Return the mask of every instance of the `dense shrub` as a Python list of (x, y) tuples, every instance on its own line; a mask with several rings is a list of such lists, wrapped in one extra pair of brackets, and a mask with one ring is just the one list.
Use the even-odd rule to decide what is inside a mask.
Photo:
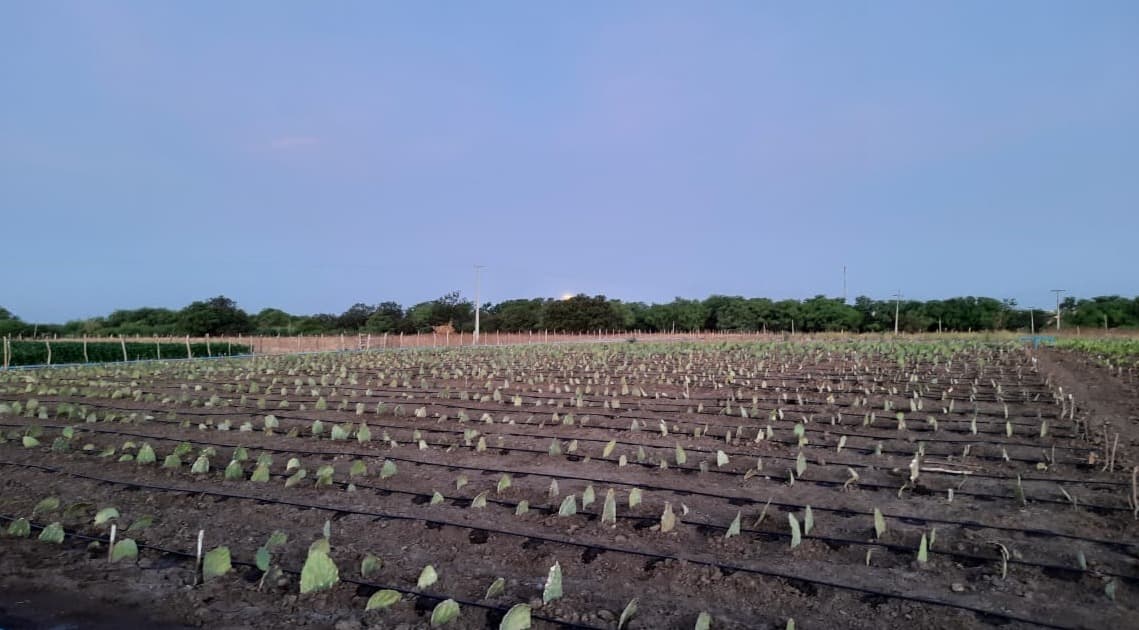
[[(172, 359), (187, 358), (187, 347), (185, 343), (156, 343), (128, 342), (125, 345), (128, 360), (156, 359), (161, 351), (161, 359)], [(39, 365), (47, 363), (47, 344), (43, 341), (20, 341), (12, 340), (10, 366)], [(87, 358), (90, 363), (119, 362), (123, 360), (122, 344), (115, 342), (88, 342), (87, 347)], [(51, 342), (51, 364), (84, 363), (83, 342)], [(222, 356), (234, 356), (250, 353), (250, 346), (224, 343), (211, 343), (208, 352), (206, 343), (191, 343), (190, 348), (193, 357)]]

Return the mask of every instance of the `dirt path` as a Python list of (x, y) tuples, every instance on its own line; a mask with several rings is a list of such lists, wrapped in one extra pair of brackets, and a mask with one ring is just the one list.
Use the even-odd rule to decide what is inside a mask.
[[(1113, 374), (1086, 355), (1076, 352), (1051, 349), (1039, 349), (1036, 353), (1041, 372), (1046, 375), (1051, 374), (1055, 382), (1064, 387), (1064, 392), (1073, 394), (1077, 407), (1077, 414), (1086, 416), (1089, 422), (1089, 440), (1098, 447), (1097, 457), (1101, 465), (1115, 446), (1115, 434), (1119, 436), (1116, 458), (1115, 472), (1127, 475), (1139, 462), (1139, 387)], [(1105, 445), (1105, 427), (1107, 438)]]

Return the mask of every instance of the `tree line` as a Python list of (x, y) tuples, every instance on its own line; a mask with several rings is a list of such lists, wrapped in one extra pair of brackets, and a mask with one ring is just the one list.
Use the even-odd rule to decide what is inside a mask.
[[(821, 295), (800, 301), (716, 295), (700, 300), (677, 298), (667, 303), (649, 304), (581, 294), (565, 299), (516, 299), (482, 306), (479, 325), (482, 332), (519, 332), (548, 330), (554, 332), (618, 331), (677, 332), (710, 331), (767, 332), (892, 332), (896, 316), (898, 328), (904, 332), (964, 331), (1045, 329), (1055, 325), (1054, 311), (1020, 308), (1015, 301), (981, 297), (959, 297), (942, 300), (877, 300), (860, 295), (851, 303)], [(294, 315), (272, 307), (250, 315), (225, 295), (192, 303), (181, 309), (149, 308), (117, 310), (108, 315), (58, 324), (28, 323), (0, 307), (0, 336), (25, 337), (43, 336), (292, 335), (356, 333), (389, 334), (427, 332), (447, 323), (457, 331), (470, 332), (474, 329), (474, 304), (456, 291), (406, 308), (395, 302), (358, 303), (339, 314)], [(1139, 327), (1139, 297), (1104, 296), (1085, 299), (1066, 298), (1061, 304), (1061, 320), (1064, 327), (1104, 328)]]

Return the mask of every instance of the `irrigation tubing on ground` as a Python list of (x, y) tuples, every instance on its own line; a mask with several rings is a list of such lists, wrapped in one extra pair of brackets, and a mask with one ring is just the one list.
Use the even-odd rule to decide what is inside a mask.
[[(639, 403), (639, 410), (662, 412), (686, 412), (693, 402), (712, 401), (718, 409), (721, 404), (726, 404), (732, 400), (728, 398), (707, 398), (673, 399), (649, 398), (646, 402), (639, 396), (632, 396), (632, 401)], [(797, 407), (794, 411), (802, 413), (830, 413), (823, 406), (824, 402), (808, 400), (800, 404), (796, 399), (792, 406)], [(1059, 417), (1059, 411), (1052, 409), (1039, 411), (1040, 416), (1023, 415), (1007, 418), (1010, 422), (1015, 418), (1050, 419)], [(614, 417), (618, 414), (606, 413), (601, 405), (609, 398), (594, 396), (582, 399), (598, 404), (596, 415)], [(438, 394), (449, 390), (449, 388), (413, 387), (410, 389), (423, 393), (427, 399), (432, 394)], [(523, 391), (515, 394), (524, 399), (539, 400), (550, 399), (549, 395)], [(341, 384), (335, 389), (360, 392), (369, 389), (364, 387)], [(725, 415), (720, 411), (709, 410), (699, 411), (693, 409), (692, 414), (714, 416)], [(370, 389), (375, 392), (393, 393), (390, 387), (378, 384)], [(198, 384), (223, 385), (233, 384), (221, 381), (201, 380)], [(833, 404), (827, 403), (826, 407), (855, 408), (851, 405), (837, 402)], [(1013, 422), (1013, 426), (1034, 427), (1038, 425), (1026, 422)], [(763, 403), (779, 403), (779, 398), (763, 397)], [(760, 410), (768, 413), (784, 406), (777, 404), (769, 409), (765, 407)], [(950, 413), (962, 416), (967, 414), (970, 410), (960, 409)], [(840, 410), (837, 414), (857, 417), (861, 414), (851, 412), (844, 412)], [(876, 409), (867, 406), (860, 408), (868, 411), (888, 411)], [(948, 418), (947, 421), (956, 422), (964, 422), (959, 418)], [(745, 402), (735, 400), (743, 407), (748, 407)], [(943, 402), (938, 399), (929, 399), (936, 403)], [(648, 406), (666, 407), (666, 409), (652, 408)], [(930, 413), (924, 411), (912, 412), (908, 413)], [(1010, 401), (1019, 404), (1025, 401)], [(908, 411), (905, 409), (896, 409), (895, 411)], [(394, 393), (406, 391), (397, 389)], [(985, 412), (986, 417), (994, 415)], [(786, 403), (793, 403), (789, 399)], [(477, 403), (481, 401), (469, 401)]]
[[(770, 374), (739, 376), (733, 378), (749, 381), (745, 383), (730, 382), (737, 389), (754, 386), (754, 381), (773, 381), (785, 388), (788, 381), (798, 384), (808, 382), (809, 386), (798, 386), (789, 391), (796, 393), (804, 391), (818, 393), (818, 383), (853, 383), (855, 387), (837, 389), (840, 394), (897, 396), (896, 387), (886, 388), (883, 384), (902, 385), (901, 391), (908, 394), (917, 391), (928, 399), (930, 394), (945, 395), (945, 400), (976, 402), (1004, 402), (1003, 386), (1008, 385), (1015, 388), (1013, 392), (1023, 395), (1053, 394), (1047, 377), (1041, 379), (1039, 371), (1032, 372), (1038, 379), (1025, 384), (1023, 372), (1019, 370), (1012, 370), (1017, 377), (1017, 383), (1005, 383), (1006, 375), (1003, 368), (999, 374), (970, 374), (926, 371), (921, 376), (950, 379), (948, 386), (925, 382), (925, 389), (910, 388), (914, 383), (905, 378), (883, 379), (880, 374), (869, 374), (859, 375), (833, 371), (832, 367), (824, 371), (812, 376), (810, 382), (803, 374)], [(593, 378), (593, 373), (587, 371), (543, 369), (521, 364), (497, 365), (503, 370), (525, 369), (527, 375), (548, 376), (567, 379)], [(654, 371), (637, 371), (634, 376), (647, 382), (663, 376), (675, 377), (673, 373)], [(714, 385), (730, 384), (713, 378), (688, 383), (692, 387), (706, 389)], [(979, 381), (985, 378), (993, 380), (998, 377), (1002, 379), (999, 391)], [(693, 401), (721, 401), (724, 397), (706, 395), (687, 398)], [(970, 385), (969, 397), (963, 387), (958, 395), (950, 391), (958, 385)], [(444, 363), (439, 366), (445, 369), (466, 368), (452, 363)], [(979, 382), (986, 390), (971, 391)], [(612, 376), (607, 368), (604, 374), (608, 377)], [(681, 386), (680, 382), (666, 384)], [(832, 388), (827, 393), (834, 393), (836, 389)], [(267, 355), (257, 355), (261, 359)], [(767, 401), (773, 397), (764, 397)], [(868, 384), (875, 389), (868, 389)]]
[[(340, 577), (340, 582), (381, 590), (392, 590), (403, 594), (425, 599), (442, 601), (446, 599), (451, 599), (462, 606), (482, 609), (504, 615), (509, 611), (509, 607), (468, 600), (396, 586)], [(576, 630), (604, 630), (598, 627), (556, 619), (531, 611), (531, 618)], [(135, 541), (139, 549), (146, 549), (196, 562), (197, 558), (196, 554)], [(95, 541), (106, 544), (110, 542), (108, 537), (92, 536), (76, 532), (65, 531), (63, 536), (90, 542)], [(256, 564), (237, 560), (231, 560), (231, 565), (241, 566), (256, 569)], [(300, 575), (301, 571), (277, 565), (281, 571), (293, 575)], [(0, 521), (9, 522), (16, 521), (19, 517), (0, 514)], [(30, 529), (40, 531), (44, 529), (43, 525), (29, 522)]]
[[(346, 489), (350, 484), (358, 488), (372, 490), (383, 496), (389, 494), (407, 495), (423, 501), (412, 501), (419, 504), (428, 502), (434, 495), (423, 492), (379, 486), (358, 481), (351, 482), (333, 481), (329, 484)], [(911, 554), (913, 549), (900, 544), (815, 535), (810, 539), (828, 543), (880, 548), (896, 553)], [(1004, 562), (1050, 571), (1076, 573), (1077, 569), (1067, 566), (1010, 558)], [(955, 551), (932, 550), (928, 553), (973, 561), (989, 562), (1000, 561), (1000, 557), (990, 557)], [(781, 532), (755, 529), (742, 526), (739, 531), (761, 539), (768, 538), (790, 539), (793, 535)], [(722, 531), (730, 529), (726, 525), (686, 519), (683, 523), (701, 528)], [(443, 499), (458, 507), (465, 507), (471, 503), (471, 498), (439, 494)], [(616, 518), (620, 520), (657, 523), (658, 517), (646, 517), (617, 513)], [(1139, 583), (1139, 576), (1099, 569), (1097, 573)], [(516, 509), (520, 502), (487, 497), (486, 503)], [(551, 506), (530, 506), (531, 510), (548, 514), (557, 514), (558, 508)], [(576, 512), (592, 520), (600, 518), (601, 514), (588, 511), (584, 507)], [(282, 473), (269, 473), (272, 478), (287, 479), (290, 475)]]
[[(81, 431), (146, 438), (167, 441), (189, 441), (195, 443), (231, 448), (237, 445), (184, 438), (165, 437), (101, 428), (89, 428), (83, 424), (72, 425), (34, 425), (42, 428), (61, 429), (67, 426), (77, 427)], [(255, 446), (246, 447), (273, 452), (304, 454), (335, 454), (374, 457), (382, 456), (377, 454), (340, 450), (334, 453)], [(992, 500), (1017, 500), (1016, 496), (955, 489), (955, 495)], [(710, 474), (727, 475), (734, 478), (741, 476), (739, 472), (710, 469), (703, 471), (697, 467), (675, 465), (669, 468), (690, 473), (704, 472)], [(1084, 508), (1092, 512), (1131, 512), (1133, 508), (1092, 503), (1083, 503)], [(846, 482), (842, 481), (795, 477), (798, 482), (827, 487), (843, 487)], [(858, 486), (869, 490), (894, 493), (899, 491), (899, 487), (859, 480)], [(547, 456), (548, 450), (515, 447), (495, 446), (495, 450)], [(1047, 504), (1068, 505), (1071, 501), (1032, 496), (1034, 502)], [(656, 470), (660, 466), (649, 462), (628, 461), (626, 465)], [(591, 460), (609, 465), (620, 465), (618, 461), (605, 458)], [(451, 448), (452, 444), (423, 441), (429, 445), (441, 448)], [(389, 457), (397, 461), (410, 461), (427, 465), (439, 465), (428, 462)], [(1012, 481), (1012, 477), (986, 476), (988, 478)], [(1046, 483), (1055, 481), (1031, 478), (1027, 480)], [(933, 492), (919, 487), (910, 489), (917, 492)], [(30, 426), (0, 423), (0, 426), (17, 427)], [(571, 453), (563, 455), (568, 458), (582, 457)], [(173, 421), (156, 421), (160, 424), (172, 424)], [(1064, 480), (1070, 483), (1084, 483), (1077, 480)], [(665, 449), (670, 448), (647, 445), (651, 448)], [(780, 457), (772, 457), (776, 459), (791, 459)]]
[[(420, 430), (427, 433), (462, 434), (461, 430), (445, 428), (417, 427), (400, 424), (387, 423), (373, 419), (368, 426), (397, 430)], [(1069, 483), (1130, 487), (1129, 483), (1088, 479), (1082, 480), (1063, 478), (1022, 477), (1022, 481)], [(262, 413), (244, 412), (233, 413), (196, 411), (192, 410), (167, 410), (167, 412), (196, 417), (236, 416), (261, 417)], [(732, 457), (758, 457), (759, 453), (735, 450), (715, 449), (693, 446), (685, 449), (690, 452), (712, 454), (719, 450)], [(159, 412), (149, 408), (135, 408), (85, 402), (84, 407), (122, 412)], [(494, 435), (539, 439), (559, 438), (558, 435), (548, 434), (542, 435), (538, 434), (496, 430)], [(1016, 477), (997, 475), (974, 471), (969, 477), (1012, 482)], [(672, 447), (639, 442), (618, 441), (617, 445), (658, 449), (668, 449)], [(289, 413), (274, 413), (279, 420), (290, 420), (308, 424), (309, 419)], [(864, 463), (832, 460), (831, 463), (848, 467), (873, 469), (877, 467)], [(875, 450), (854, 446), (846, 446), (846, 450), (874, 455)], [(793, 457), (768, 453), (762, 457), (776, 460), (795, 461)], [(580, 442), (606, 443), (608, 441), (598, 438), (573, 438)], [(910, 456), (911, 453), (883, 449), (882, 454)], [(767, 442), (793, 446), (793, 442), (772, 439)], [(993, 456), (970, 455), (979, 459), (1004, 459)], [(1036, 463), (1036, 461), (1009, 457), (1010, 461)], [(677, 431), (669, 434), (691, 437), (689, 433)], [(1071, 460), (1063, 463), (1079, 464), (1083, 460)], [(814, 447), (830, 450), (831, 446), (815, 445)], [(656, 434), (651, 430), (646, 430), (645, 434)], [(608, 428), (596, 425), (591, 428)], [(155, 421), (162, 423), (170, 423), (170, 421)], [(498, 427), (511, 426), (499, 424)], [(928, 452), (927, 456), (936, 454)], [(934, 476), (940, 473), (931, 472)]]
[[(159, 413), (163, 411), (193, 416), (234, 415), (243, 415), (251, 417), (258, 417), (268, 410), (248, 411), (238, 411), (234, 413), (217, 412), (213, 413), (189, 410), (137, 408), (90, 402), (83, 402), (80, 406), (97, 409), (132, 412)], [(1026, 448), (1037, 448), (1048, 450), (1042, 445), (1028, 445), (1000, 442), (967, 442), (971, 444), (1001, 446), (1022, 446)], [(823, 430), (824, 432), (839, 436), (865, 437), (869, 439), (900, 440), (895, 436), (888, 437), (880, 436), (864, 436)], [(589, 428), (626, 433), (633, 432), (627, 427), (616, 427), (605, 425), (593, 425)], [(499, 431), (499, 435), (540, 438), (556, 438), (556, 435), (539, 436), (531, 434), (503, 431)], [(978, 454), (969, 454), (977, 460), (994, 461), (1006, 461), (1005, 456)], [(308, 419), (276, 410), (275, 417), (308, 423)], [(407, 426), (387, 423), (374, 419), (372, 425), (384, 428), (397, 429), (407, 429)], [(847, 450), (869, 454), (876, 454), (876, 449), (852, 445), (845, 447)], [(882, 448), (882, 454), (910, 457), (912, 452)], [(1031, 464), (1036, 464), (1040, 460), (1008, 456), (1007, 460)], [(423, 428), (424, 431), (440, 433), (462, 433), (455, 429)], [(784, 445), (797, 446), (794, 441), (771, 438), (768, 442)], [(439, 405), (434, 406), (454, 407), (472, 411), (502, 411), (497, 409), (470, 409), (457, 405)], [(671, 431), (671, 434), (696, 439), (693, 432), (678, 431)], [(725, 451), (727, 455), (752, 456), (756, 453), (736, 451)], [(831, 445), (809, 444), (806, 448), (831, 450)], [(931, 450), (925, 455), (952, 457), (956, 453), (939, 453)], [(1083, 463), (1082, 459), (1076, 458), (1067, 460), (1061, 463), (1076, 465)], [(1113, 482), (1101, 482), (1089, 480), (1080, 483), (1100, 483), (1108, 485), (1127, 485)], [(1059, 446), (1060, 450), (1069, 451), (1082, 450), (1076, 447)], [(620, 443), (636, 446), (651, 446), (643, 443), (633, 442), (622, 442)], [(717, 425), (717, 428), (734, 429), (738, 426)], [(842, 464), (854, 467), (871, 467), (864, 464), (848, 464)], [(575, 438), (581, 441), (605, 441), (588, 438)], [(1010, 480), (1013, 477), (993, 476), (992, 478)], [(239, 409), (250, 409), (248, 405), (235, 405)], [(713, 452), (694, 447), (695, 452)], [(768, 455), (776, 459), (784, 459), (777, 455)], [(653, 433), (652, 429), (646, 429), (645, 433)], [(817, 432), (817, 429), (806, 429), (811, 432)], [(12, 398), (3, 400), (15, 402)], [(964, 441), (955, 441), (955, 443), (964, 443)]]
[(328, 506), (209, 490), (183, 488), (151, 484), (119, 481), (32, 464), (22, 464), (0, 461), (0, 465), (12, 466), (71, 476), (116, 485), (130, 486), (155, 491), (192, 494), (256, 501), (263, 503), (285, 505), (299, 508), (357, 515), (389, 520), (417, 521), (435, 525), (481, 530), (500, 535), (525, 538), (580, 548), (645, 557), (662, 561), (672, 560), (729, 571), (747, 573), (785, 580), (807, 583), (881, 597), (967, 611), (972, 613), (1061, 630), (1074, 630), (1076, 626), (1067, 626), (1025, 617), (1012, 613), (991, 610), (967, 604), (948, 602), (925, 596), (891, 592), (838, 582), (830, 579), (794, 575), (778, 569), (753, 567), (687, 557), (570, 540), (559, 537), (520, 533), (502, 529), (458, 523), (438, 519)]
[[(256, 445), (248, 445), (244, 448), (303, 456), (352, 455), (363, 457), (380, 457), (408, 464), (493, 473), (517, 475), (533, 475), (555, 477), (561, 479), (639, 488), (654, 491), (701, 496), (728, 502), (733, 505), (749, 504), (758, 505), (768, 503), (756, 498), (725, 495), (697, 490), (684, 490), (652, 484), (637, 484), (617, 480), (568, 474), (551, 475), (534, 471), (438, 463), (388, 455), (339, 451), (335, 453), (294, 449), (269, 448)], [(980, 522), (886, 513), (882, 516), (910, 523), (933, 523), (1020, 533), (1032, 537), (1056, 537), (1092, 543), (1123, 551), (1129, 549), (1132, 543), (1115, 540), (1099, 539), (1035, 528), (1023, 528), (986, 524)], [(112, 434), (174, 442), (182, 442), (226, 448), (237, 448), (238, 445), (210, 441), (160, 437), (124, 431), (107, 430)], [(872, 515), (872, 512), (860, 512), (856, 510), (819, 506), (811, 506), (814, 510), (844, 514)], [(776, 508), (805, 509), (806, 504), (770, 501)]]
[[(682, 400), (678, 398), (651, 398), (645, 405), (651, 404), (659, 406), (670, 407), (674, 407), (691, 406), (691, 402), (701, 403), (706, 401), (711, 402), (715, 405), (727, 404), (729, 401), (737, 400), (732, 397), (704, 396), (693, 397)], [(798, 398), (799, 390), (794, 390), (797, 395), (794, 405), (802, 408), (801, 411), (819, 411), (816, 407), (823, 405), (822, 401), (816, 401), (810, 400), (802, 401)], [(953, 401), (969, 401), (970, 403), (981, 402), (1006, 402), (1004, 398), (988, 400), (984, 399), (977, 399), (975, 395), (973, 400), (963, 397), (952, 397)], [(535, 399), (548, 398), (539, 394), (531, 392), (519, 392), (517, 395), (527, 398)], [(1053, 409), (1049, 409), (1045, 412), (1038, 412), (1040, 418), (1046, 418), (1057, 417), (1059, 412)], [(775, 403), (778, 408), (780, 400), (779, 396), (772, 396), (764, 395), (762, 399), (764, 403)], [(365, 388), (363, 388), (349, 384), (340, 384), (337, 389), (359, 391)], [(447, 390), (427, 387), (425, 388), (415, 388), (427, 394), (438, 393)], [(843, 404), (843, 401), (836, 401), (834, 404), (828, 403), (828, 406), (835, 407), (855, 408), (850, 404)], [(839, 395), (853, 395), (857, 397), (861, 392), (854, 390), (840, 390)], [(221, 385), (230, 384), (220, 381), (208, 380), (198, 381), (204, 384)], [(588, 398), (591, 402), (600, 403), (607, 399), (599, 396), (594, 395)], [(923, 396), (923, 400), (928, 399), (935, 403), (943, 402), (940, 398), (936, 399)], [(953, 412), (962, 416), (969, 411), (966, 408)], [(1037, 395), (1045, 393), (1053, 393), (1049, 390), (1033, 390)], [(881, 394), (884, 398), (888, 396), (898, 396), (887, 392)], [(1017, 403), (1029, 402), (1015, 399), (1007, 402)], [(384, 387), (382, 383), (378, 383), (379, 389), (386, 390), (390, 388)], [(711, 411), (697, 412), (698, 413), (714, 415)], [(782, 402), (790, 404), (792, 400), (788, 399)], [(642, 397), (634, 396), (632, 400), (637, 400)], [(67, 379), (59, 379), (62, 380), (80, 380), (75, 378)], [(1022, 415), (1018, 417), (1033, 417), (1029, 415)], [(1021, 387), (1022, 392), (1033, 393), (1029, 392)], [(758, 389), (753, 389), (752, 392), (758, 392)], [(846, 415), (859, 415), (857, 414), (849, 413)], [(901, 398), (909, 399), (908, 395)], [(807, 393), (814, 394), (809, 389)], [(771, 409), (764, 409), (764, 411), (771, 411)], [(183, 362), (187, 359), (179, 359)], [(876, 391), (871, 395), (877, 395)], [(864, 407), (864, 409), (870, 409), (870, 407)], [(907, 387), (906, 392), (910, 392)]]
[[(998, 441), (954, 440), (935, 440), (921, 440), (928, 444), (948, 443), (955, 444), (997, 446), (1002, 447), (1008, 446), (1045, 449), (1043, 445)], [(821, 432), (840, 437), (844, 436), (883, 441), (900, 440), (897, 436), (866, 435), (857, 433), (847, 433), (825, 429), (805, 428), (807, 432), (816, 433)], [(470, 406), (427, 402), (427, 404), (449, 408), (455, 408), (465, 411), (501, 412), (501, 409), (474, 408)], [(80, 403), (89, 407), (104, 408), (132, 411), (160, 412), (160, 409), (137, 409), (92, 403)], [(971, 454), (970, 456), (980, 460), (1003, 461), (1007, 458), (1003, 455)], [(632, 431), (627, 427), (618, 427), (598, 424), (591, 427), (592, 428), (626, 433)], [(907, 452), (883, 448), (882, 453), (903, 456), (912, 456), (912, 452)], [(1014, 461), (1035, 464), (1039, 460), (1008, 456), (1008, 461)], [(871, 453), (875, 450), (871, 449), (851, 445), (848, 450)], [(1079, 447), (1055, 446), (1060, 451), (1073, 451), (1086, 450)], [(830, 445), (806, 444), (807, 449), (830, 449)], [(926, 456), (955, 456), (956, 453), (941, 453), (930, 450)], [(772, 438), (771, 442), (786, 445), (795, 445), (793, 441)], [(673, 431), (675, 435), (694, 436), (693, 432)], [(722, 425), (716, 424), (717, 428), (736, 429), (738, 425)], [(380, 401), (381, 403), (406, 404), (408, 400), (398, 401)], [(651, 418), (629, 415), (624, 418), (647, 420)], [(272, 411), (266, 409), (256, 412), (248, 412), (248, 416), (259, 416), (261, 411)], [(243, 408), (250, 409), (250, 405), (234, 405), (239, 409)], [(1075, 464), (1083, 460), (1074, 459), (1064, 462)], [(195, 412), (185, 411), (181, 413), (193, 414)], [(693, 421), (686, 421), (692, 424), (701, 424)], [(282, 414), (281, 417), (296, 417)], [(394, 429), (391, 425), (382, 425)], [(599, 415), (591, 413), (582, 415)], [(334, 409), (331, 413), (338, 413)]]
[[(495, 473), (554, 476), (543, 472), (439, 463), (396, 456), (348, 451), (329, 452), (246, 445), (245, 448), (271, 452), (307, 456), (347, 455), (362, 457), (381, 457), (408, 464)], [(1050, 536), (1095, 543), (1114, 548), (1119, 547), (1127, 548), (1131, 543), (1084, 537), (1072, 534), (1044, 530), (993, 525), (972, 521), (961, 521), (941, 518), (883, 513), (885, 517), (895, 518), (907, 522), (936, 523), (1023, 533), (1029, 536)], [(734, 505), (748, 504), (757, 505), (765, 502), (755, 498), (724, 495), (698, 490), (684, 490), (652, 484), (638, 484), (610, 479), (603, 479), (560, 473), (555, 477), (563, 479), (641, 488), (649, 490), (668, 492), (680, 495), (697, 495), (726, 501)], [(237, 445), (198, 439), (164, 437), (132, 432), (112, 430), (100, 430), (104, 433), (173, 442), (187, 442), (195, 444), (236, 449)], [(813, 509), (841, 514), (871, 514), (843, 508), (813, 506)], [(805, 509), (805, 504), (772, 502), (777, 508)]]
[[(421, 465), (512, 473), (518, 471), (436, 463), (374, 453), (364, 453), (342, 449), (334, 452), (279, 448), (256, 445), (248, 445), (245, 447), (270, 452), (303, 455), (343, 455), (363, 457), (385, 457), (393, 460)], [(239, 445), (182, 437), (169, 437), (103, 428), (89, 428), (84, 425), (36, 425), (42, 428), (55, 429), (78, 426), (80, 431), (175, 442), (183, 442), (234, 449)], [(1083, 508), (1093, 513), (1114, 512), (1132, 512), (1131, 507), (1108, 506), (1090, 503), (1082, 503)], [(1011, 496), (960, 490), (955, 490), (955, 494), (990, 500), (1016, 500), (1016, 496)], [(817, 480), (796, 477), (799, 482), (828, 487), (843, 487), (845, 481)], [(899, 492), (897, 487), (860, 481), (857, 486), (875, 491)], [(663, 486), (646, 485), (641, 487), (705, 496), (721, 496), (698, 491), (676, 489)], [(495, 446), (496, 450), (542, 455), (549, 454), (545, 450)], [(1069, 505), (1070, 501), (1037, 497), (1028, 497), (1037, 503)], [(655, 470), (660, 466), (645, 462), (628, 462), (629, 467), (634, 465)], [(741, 473), (708, 469), (708, 473), (721, 474), (738, 477)], [(601, 480), (562, 474), (561, 478), (602, 482)], [(689, 473), (701, 472), (699, 468), (676, 466), (670, 469), (682, 470)], [(603, 458), (591, 460), (609, 465), (619, 465), (618, 461)], [(424, 441), (428, 444), (441, 448), (450, 448), (451, 444)], [(732, 501), (746, 500), (756, 504), (759, 500), (722, 497)], [(820, 507), (816, 509), (841, 512), (846, 510)], [(919, 487), (910, 490), (914, 492), (933, 492)], [(17, 427), (29, 426), (0, 423), (0, 426)], [(898, 517), (922, 520), (938, 521), (921, 517)], [(574, 454), (564, 454), (569, 459), (582, 457)], [(612, 482), (618, 485), (636, 485), (625, 482)], [(542, 474), (523, 471), (519, 471), (524, 474)], [(168, 425), (170, 421), (158, 421)]]

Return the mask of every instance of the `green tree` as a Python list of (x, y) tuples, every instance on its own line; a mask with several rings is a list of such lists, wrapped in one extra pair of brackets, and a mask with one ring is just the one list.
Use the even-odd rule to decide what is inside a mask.
[(799, 309), (801, 320), (797, 322), (797, 329), (807, 332), (832, 331), (857, 331), (862, 321), (862, 317), (858, 310), (845, 304), (841, 298), (829, 298), (822, 295), (818, 295), (808, 300), (804, 301)]
[(338, 317), (335, 325), (338, 330), (345, 331), (356, 332), (362, 330), (365, 326), (370, 318), (375, 312), (375, 308), (365, 303), (356, 303)]
[(600, 330), (619, 330), (623, 328), (622, 316), (616, 307), (602, 295), (590, 297), (581, 293), (568, 299), (550, 301), (546, 303), (545, 320), (547, 327), (551, 330), (569, 332), (588, 332)]
[(404, 311), (401, 305), (395, 302), (387, 301), (377, 305), (373, 313), (368, 319), (366, 323), (365, 328), (368, 332), (382, 334), (399, 332), (404, 322)]
[(801, 313), (801, 304), (796, 300), (781, 300), (772, 304), (772, 314), (768, 323), (768, 328), (783, 332), (794, 330), (797, 332), (802, 330), (803, 324), (803, 319)]
[(313, 314), (315, 315), (297, 317), (293, 321), (293, 333), (303, 335), (330, 334), (336, 331), (337, 316), (332, 314), (324, 313)]
[(474, 306), (472, 302), (462, 297), (458, 291), (447, 294), (433, 301), (431, 306), (429, 322), (431, 326), (450, 324), (457, 330), (472, 331), (474, 318)]
[(734, 298), (718, 306), (716, 313), (716, 329), (726, 331), (757, 331), (762, 329), (759, 315), (750, 300), (742, 298)]
[(179, 312), (179, 329), (187, 334), (194, 336), (211, 335), (225, 335), (246, 334), (254, 331), (252, 320), (247, 313), (239, 308), (234, 301), (224, 296), (219, 296), (209, 300), (193, 302)]
[(291, 334), (293, 325), (293, 317), (285, 311), (275, 308), (264, 308), (253, 317), (253, 323), (255, 328), (258, 332), (272, 334)]
[(26, 325), (10, 311), (0, 306), (0, 336), (19, 335), (24, 334), (24, 329)]
[(542, 299), (519, 299), (509, 300), (490, 307), (486, 311), (490, 316), (489, 325), (484, 324), (487, 331), (498, 330), (506, 332), (518, 332), (540, 330), (543, 326), (546, 305), (546, 301)]
[(661, 332), (680, 331), (691, 332), (703, 330), (708, 317), (708, 311), (703, 302), (694, 300), (677, 297), (672, 302), (665, 304), (655, 304), (650, 306), (647, 315), (647, 320), (653, 329)]
[(102, 321), (103, 334), (120, 335), (167, 335), (179, 332), (179, 313), (170, 309), (142, 307), (144, 308), (118, 310), (114, 311)]

